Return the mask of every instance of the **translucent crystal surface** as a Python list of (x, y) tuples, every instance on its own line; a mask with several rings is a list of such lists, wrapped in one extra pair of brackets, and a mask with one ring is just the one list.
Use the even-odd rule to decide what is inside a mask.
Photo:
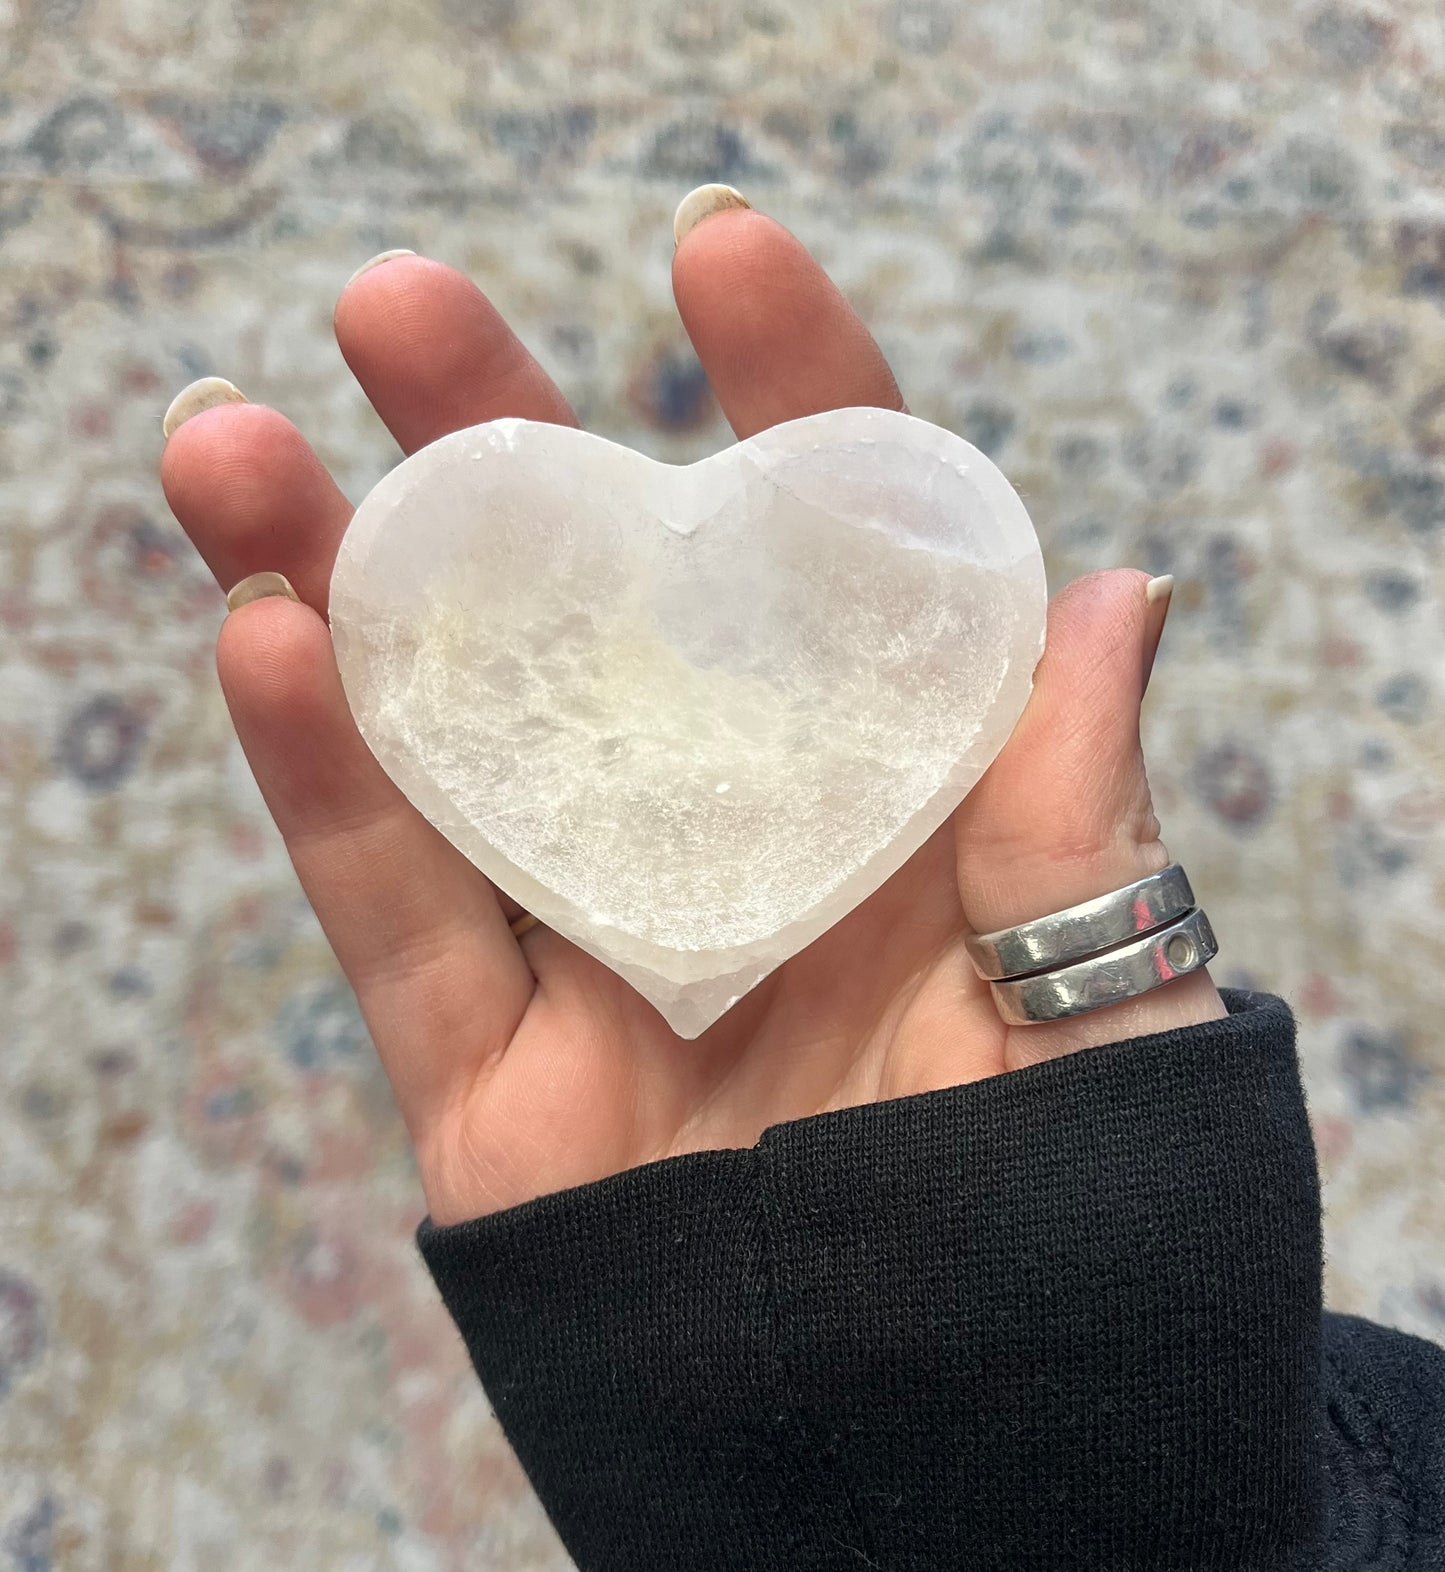
[(986, 457), (955, 435), (904, 414), (855, 408), (787, 423), (689, 467), (667, 466), (578, 430), (512, 420), (451, 434), (400, 464), (362, 503), (341, 545), (331, 587), (330, 618), (347, 697), (368, 745), (415, 806), (504, 891), (633, 984), (684, 1038), (696, 1036), (777, 966), (830, 927), (894, 873), (958, 804), (1002, 747), (1025, 704), (1044, 635), (1045, 578), (1036, 535), (1018, 495)]

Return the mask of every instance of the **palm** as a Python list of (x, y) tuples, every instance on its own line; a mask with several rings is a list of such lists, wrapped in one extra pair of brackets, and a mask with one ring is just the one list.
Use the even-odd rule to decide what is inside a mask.
[(693, 1150), (750, 1145), (768, 1124), (820, 1111), (917, 1092), (1002, 1070), (1007, 1035), (966, 958), (951, 827), (943, 828), (869, 900), (772, 976), (695, 1041), (680, 1040), (641, 997), (602, 965), (550, 932), (533, 930), (527, 941), (538, 988), (504, 1055), (467, 1091), (431, 1154), (433, 1215), (464, 1215), (600, 1177), (649, 1160)]
[[(1032, 701), (1010, 744), (957, 815), (869, 900), (766, 980), (696, 1041), (678, 1040), (649, 1005), (604, 967), (544, 927), (515, 939), (499, 895), (402, 797), (364, 746), (345, 703), (324, 618), (331, 568), (351, 507), (294, 427), (273, 411), (236, 401), (184, 421), (167, 444), (162, 473), (172, 507), (224, 587), (262, 570), (286, 575), (302, 604), (274, 597), (240, 607), (223, 628), (217, 662), (237, 731), (311, 901), (355, 989), (414, 1140), (432, 1217), (446, 1223), (684, 1151), (752, 1143), (767, 1125), (824, 1110), (956, 1084), (1087, 1043), (1219, 1013), (1207, 975), (1176, 981), (1147, 1003), (1052, 1027), (1008, 1033), (967, 961), (962, 936), (1054, 909), (1134, 879), (1163, 863), (1138, 751), (1138, 707), (1153, 640), (1138, 573), (1094, 575), (1056, 599)], [(673, 279), (682, 316), (725, 412), (740, 436), (827, 407), (902, 405), (893, 378), (867, 331), (793, 236), (752, 211), (732, 211), (703, 223), (679, 246)], [(336, 332), (351, 367), (405, 452), (461, 427), (504, 416), (572, 422), (566, 401), (476, 289), (452, 270), (412, 257), (366, 273), (342, 294)]]

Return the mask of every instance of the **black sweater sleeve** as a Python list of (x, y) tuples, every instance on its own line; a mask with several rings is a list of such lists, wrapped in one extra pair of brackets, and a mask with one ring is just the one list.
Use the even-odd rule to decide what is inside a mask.
[(674, 1157), (445, 1230), (423, 1225), (419, 1242), (516, 1453), (581, 1572), (1070, 1572), (1421, 1571), (1445, 1567), (1445, 1354), (1423, 1342), (1346, 1318), (1322, 1317), (1318, 1182), (1287, 1007), (1269, 996), (1229, 994), (1227, 1019), (1078, 1054), (974, 1084), (774, 1125), (753, 1148)]

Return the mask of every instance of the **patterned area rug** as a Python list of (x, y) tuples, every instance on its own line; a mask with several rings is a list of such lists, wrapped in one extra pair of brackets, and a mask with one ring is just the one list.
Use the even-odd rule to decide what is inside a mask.
[(1279, 990), (1296, 1008), (1327, 1185), (1333, 1302), (1445, 1338), (1445, 766), (1441, 613), (1445, 483), (1445, 37), (1438, 0), (977, 0), (787, 0), (646, 7), (624, 0), (339, 0), (0, 0), (0, 1186), (0, 1568), (554, 1570), (567, 1562), (501, 1438), (411, 1246), (420, 1203), (400, 1127), (357, 1018), (232, 740), (210, 664), (222, 601), (171, 520), (156, 483), (160, 414), (179, 385), (214, 372), (293, 415), (356, 498), (396, 457), (345, 371), (329, 331), (334, 295), (362, 259), (404, 245), (463, 266), (494, 296), (596, 429), (669, 459), (698, 456), (728, 439), (670, 303), (671, 208), (699, 180), (726, 179), (807, 239), (875, 327), (914, 409), (983, 445), (1023, 490), (1045, 539), (1052, 582), (1115, 563), (1180, 577), (1149, 705), (1148, 734), (1160, 817), (1224, 937), (1219, 979)]

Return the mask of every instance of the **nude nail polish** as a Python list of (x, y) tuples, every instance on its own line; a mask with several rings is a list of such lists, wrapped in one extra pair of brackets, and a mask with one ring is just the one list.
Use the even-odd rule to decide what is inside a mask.
[(207, 410), (232, 402), (247, 402), (246, 397), (234, 384), (222, 378), (213, 376), (199, 379), (191, 383), (174, 397), (163, 418), (163, 434), (168, 439), (186, 421)]
[(227, 596), (227, 609), (232, 612), (253, 601), (270, 597), (283, 597), (299, 603), (299, 598), (286, 576), (276, 572), (260, 572), (246, 577), (233, 586)]
[(415, 256), (417, 253), (409, 249), (399, 248), (380, 253), (364, 263), (349, 278), (345, 287), (348, 287), (365, 273), (389, 261), (402, 257)]
[(1173, 575), (1163, 575), (1151, 579), (1145, 587), (1146, 615), (1144, 637), (1144, 682), (1146, 689), (1151, 676), (1165, 622), (1171, 605), (1175, 582)]
[(704, 219), (729, 209), (748, 209), (752, 206), (737, 190), (726, 184), (715, 183), (700, 186), (689, 192), (678, 205), (673, 222), (675, 245), (679, 244), (684, 237)]

